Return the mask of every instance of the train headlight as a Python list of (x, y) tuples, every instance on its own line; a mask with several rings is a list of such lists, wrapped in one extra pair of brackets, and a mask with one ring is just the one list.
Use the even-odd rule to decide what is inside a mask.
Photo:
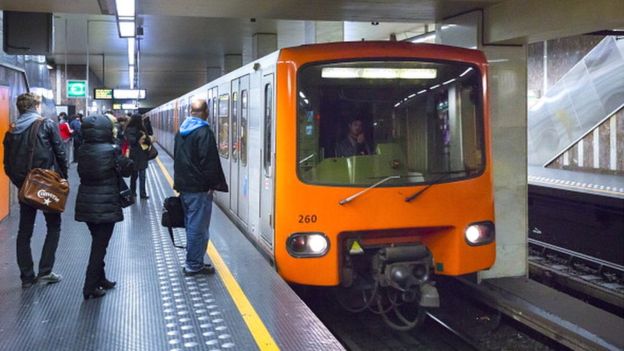
[(294, 233), (287, 240), (286, 247), (287, 245), (287, 250), (292, 257), (319, 257), (323, 256), (328, 252), (329, 246), (329, 241), (323, 233)]
[(474, 223), (468, 226), (465, 231), (465, 238), (468, 244), (472, 246), (484, 245), (492, 242), (495, 238), (495, 230), (493, 222), (481, 222), (479, 223)]

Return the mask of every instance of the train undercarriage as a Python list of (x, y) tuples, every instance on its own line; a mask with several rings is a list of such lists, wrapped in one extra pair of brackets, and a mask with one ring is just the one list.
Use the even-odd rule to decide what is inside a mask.
[(427, 309), (439, 307), (439, 294), (431, 278), (432, 274), (432, 255), (426, 246), (420, 243), (404, 244), (394, 246), (364, 246), (356, 239), (344, 240), (344, 254), (341, 261), (341, 271), (342, 281), (341, 288), (336, 290), (336, 297), (343, 308), (353, 313), (369, 311), (381, 316), (385, 323), (395, 330), (408, 330), (420, 326), (424, 321)]

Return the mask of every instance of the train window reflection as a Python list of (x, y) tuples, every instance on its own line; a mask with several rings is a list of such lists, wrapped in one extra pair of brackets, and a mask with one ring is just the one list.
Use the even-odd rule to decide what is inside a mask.
[(266, 84), (264, 94), (264, 160), (264, 170), (266, 176), (270, 176), (271, 159), (272, 149), (271, 140), (272, 142), (272, 89), (271, 84)]
[(238, 137), (237, 133), (238, 129), (238, 95), (235, 91), (232, 94), (232, 107), (231, 105), (232, 115), (231, 121), (232, 125), (231, 132), (232, 133), (231, 138), (231, 143), (232, 156), (234, 161), (238, 161)]
[(218, 136), (219, 154), (225, 158), (229, 158), (229, 94), (223, 94), (219, 97), (218, 116)]
[[(390, 176), (400, 176), (383, 184), (383, 186), (397, 186), (430, 182), (445, 174), (445, 181), (476, 176), (483, 171), (485, 163), (481, 79), (479, 70), (467, 64), (458, 62), (405, 61), (350, 61), (309, 65), (299, 69), (297, 102), (298, 116), (297, 145), (298, 175), (302, 181), (313, 184), (368, 186)], [(359, 72), (362, 66), (370, 70), (390, 70), (398, 72), (437, 72), (426, 77), (384, 77), (380, 79), (363, 75), (328, 77), (321, 73), (337, 69)]]
[(248, 99), (248, 95), (247, 90), (242, 90), (241, 95), (241, 109), (240, 132), (239, 136), (240, 140), (240, 157), (242, 166), (247, 166), (247, 129)]

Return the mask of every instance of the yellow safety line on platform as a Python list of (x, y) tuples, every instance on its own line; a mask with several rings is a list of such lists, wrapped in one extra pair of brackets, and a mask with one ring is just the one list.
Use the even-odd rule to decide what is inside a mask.
[[(240, 286), (214, 246), (210, 241), (207, 252), (221, 279), (250, 331), (260, 350), (280, 350), (275, 341)], [(158, 156), (156, 160), (169, 185), (173, 188), (173, 180), (165, 166)]]

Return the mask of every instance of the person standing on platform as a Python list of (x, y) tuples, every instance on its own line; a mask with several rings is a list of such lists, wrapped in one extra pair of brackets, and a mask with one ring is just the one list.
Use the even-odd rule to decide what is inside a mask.
[[(67, 178), (67, 155), (56, 123), (49, 119), (44, 119), (41, 115), (41, 96), (31, 93), (25, 93), (18, 96), (16, 105), (20, 115), (4, 138), (4, 170), (12, 182), (17, 188), (21, 187), (29, 171), (33, 168), (56, 169), (63, 178)], [(47, 228), (47, 232), (39, 264), (39, 276), (34, 275), (32, 254), (30, 244), (37, 212), (36, 208), (20, 202), (20, 208), (19, 227), (17, 237), (17, 259), (23, 288), (29, 288), (37, 281), (48, 284), (59, 282), (63, 278), (58, 274), (52, 272), (61, 229), (61, 213), (44, 212)], [(34, 126), (39, 128), (34, 140), (34, 145), (31, 144), (31, 130)], [(31, 152), (32, 150), (32, 167), (28, 168)]]
[(78, 155), (78, 173), (80, 180), (75, 209), (75, 221), (86, 222), (92, 237), (91, 250), (83, 290), (84, 299), (103, 297), (106, 290), (114, 288), (117, 282), (108, 280), (104, 271), (106, 251), (114, 229), (115, 223), (124, 220), (120, 199), (119, 176), (129, 176), (133, 169), (131, 160), (121, 156), (120, 148), (114, 141), (116, 135), (115, 118), (104, 115), (93, 115), (84, 118), (82, 129), (84, 144), (80, 147)]
[(81, 121), (79, 115), (73, 115), (70, 119), (69, 126), (71, 130), (73, 130), (72, 136), (73, 142), (73, 163), (77, 162), (77, 152), (82, 142), (81, 131)]
[(209, 264), (204, 264), (204, 257), (209, 241), (209, 228), (211, 216), (213, 194), (213, 190), (227, 192), (228, 188), (219, 158), (215, 137), (207, 121), (208, 113), (206, 100), (198, 99), (191, 102), (191, 112), (189, 117), (185, 119), (175, 137), (174, 152), (174, 189), (179, 192), (185, 215), (185, 222), (187, 241), (187, 254), (183, 271), (186, 276), (191, 276), (199, 274), (213, 274), (216, 270)]
[(129, 151), (129, 158), (133, 160), (134, 164), (134, 170), (131, 176), (130, 187), (132, 193), (136, 198), (136, 181), (139, 177), (139, 187), (141, 199), (148, 199), (149, 197), (146, 191), (146, 170), (148, 166), (148, 154), (147, 150), (150, 144), (151, 140), (148, 135), (142, 120), (142, 116), (138, 114), (133, 114), (125, 129), (124, 134), (128, 143)]

